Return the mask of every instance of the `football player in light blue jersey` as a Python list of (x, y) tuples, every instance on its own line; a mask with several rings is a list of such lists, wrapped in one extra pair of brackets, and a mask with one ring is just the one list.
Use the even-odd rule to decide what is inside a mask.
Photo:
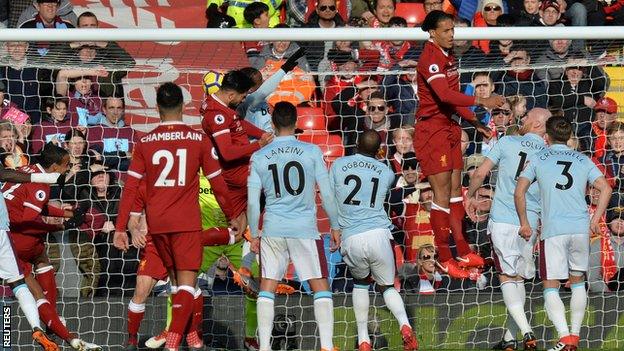
[[(250, 174), (248, 180), (248, 220), (252, 237), (251, 244), (253, 252), (260, 252), (262, 280), (257, 302), (258, 330), (260, 350), (269, 350), (274, 316), (274, 293), (278, 283), (283, 277), (290, 259), (293, 263), (300, 281), (307, 281), (314, 292), (314, 312), (319, 331), (321, 350), (333, 351), (333, 302), (327, 279), (327, 264), (321, 239), (318, 230), (315, 198), (317, 184), (320, 191), (323, 206), (329, 218), (332, 230), (332, 247), (335, 248), (340, 239), (337, 210), (322, 152), (318, 146), (298, 141), (294, 135), (297, 116), (296, 107), (287, 102), (280, 102), (275, 105), (272, 117), (272, 123), (277, 135), (271, 144), (255, 152), (251, 158)], [(259, 230), (260, 204), (260, 194), (262, 190), (266, 198), (262, 234)]]
[[(498, 345), (499, 349), (517, 348), (516, 334), (519, 330), (523, 336), (522, 342), (525, 350), (534, 350), (537, 346), (536, 338), (527, 319), (524, 307), (526, 300), (524, 279), (532, 279), (536, 273), (533, 258), (533, 248), (536, 238), (535, 234), (527, 241), (518, 235), (520, 224), (514, 203), (514, 193), (518, 177), (523, 169), (528, 158), (546, 147), (543, 137), (546, 131), (546, 121), (552, 116), (548, 110), (541, 108), (533, 108), (523, 119), (519, 135), (503, 136), (486, 155), (486, 159), (472, 175), (467, 195), (468, 199), (467, 212), (471, 219), (475, 220), (477, 201), (475, 195), (486, 177), (494, 167), (498, 166), (495, 195), (489, 217), (488, 230), (492, 243), (504, 301), (509, 314), (507, 331)], [(540, 210), (538, 185), (534, 183), (529, 189), (527, 196), (527, 209), (532, 227), (537, 228)]]
[[(585, 288), (584, 277), (588, 269), (590, 229), (595, 235), (600, 235), (600, 221), (608, 205), (611, 194), (611, 189), (605, 178), (592, 161), (586, 156), (569, 148), (566, 144), (572, 133), (572, 124), (562, 117), (551, 117), (546, 124), (546, 140), (551, 146), (537, 153), (531, 158), (518, 179), (514, 197), (516, 207), (520, 222), (519, 234), (527, 240), (532, 236), (533, 228), (527, 214), (527, 194), (532, 182), (536, 181), (539, 187), (542, 211), (542, 222), (540, 248), (540, 276), (543, 282), (544, 306), (548, 316), (559, 334), (559, 342), (548, 351), (576, 350), (579, 342), (579, 334), (587, 303), (587, 294)], [(565, 308), (559, 294), (560, 280), (569, 280), (571, 291), (570, 311), (571, 325), (568, 329)], [(587, 203), (585, 197), (588, 184), (592, 185), (600, 194), (596, 210), (590, 220)]]
[(254, 81), (254, 85), (247, 96), (237, 108), (238, 115), (266, 132), (273, 133), (273, 128), (271, 119), (270, 106), (266, 100), (269, 95), (275, 92), (282, 79), (296, 66), (299, 59), (304, 56), (305, 50), (300, 48), (287, 59), (280, 69), (263, 82), (262, 72), (252, 67), (245, 67), (240, 70)]
[(418, 343), (409, 322), (401, 296), (394, 288), (395, 266), (390, 228), (392, 226), (384, 206), (388, 194), (395, 181), (395, 173), (386, 165), (375, 159), (381, 145), (381, 138), (375, 130), (366, 130), (358, 139), (356, 155), (342, 157), (335, 161), (330, 170), (330, 179), (335, 195), (338, 208), (340, 229), (342, 233), (341, 244), (341, 253), (354, 279), (353, 306), (357, 324), (359, 350), (371, 350), (372, 346), (368, 332), (369, 292), (369, 278), (373, 278), (383, 295), (384, 301), (399, 323), (405, 350), (418, 350)]

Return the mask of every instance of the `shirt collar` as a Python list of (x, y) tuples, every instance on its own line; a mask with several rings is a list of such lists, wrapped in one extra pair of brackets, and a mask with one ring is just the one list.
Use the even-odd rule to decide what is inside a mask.
[(439, 45), (435, 44), (433, 40), (431, 39), (427, 40), (435, 47), (437, 48), (447, 57), (449, 56), (449, 52), (440, 47)]
[(555, 144), (550, 146), (552, 149), (567, 150), (571, 149), (566, 145), (564, 144)]
[(185, 125), (187, 124), (183, 121), (163, 121), (159, 124), (164, 125)]
[(215, 101), (219, 103), (225, 107), (229, 107), (227, 105), (214, 94), (211, 94), (211, 96)]
[(274, 137), (274, 141), (281, 141), (292, 140), (296, 140), (296, 137), (293, 135), (289, 135), (287, 136), (278, 136)]

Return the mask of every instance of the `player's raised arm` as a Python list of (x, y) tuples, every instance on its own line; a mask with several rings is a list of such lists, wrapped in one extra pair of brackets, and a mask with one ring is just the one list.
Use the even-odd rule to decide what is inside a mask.
[(260, 233), (259, 232), (260, 204), (260, 198), (262, 186), (260, 177), (257, 171), (252, 156), (252, 161), (250, 167), (250, 171), (247, 183), (248, 185), (248, 197), (247, 212), (248, 222), (252, 238), (258, 238)]
[(4, 168), (4, 166), (0, 165), (0, 182), (23, 183), (30, 183), (28, 182), (40, 183), (53, 184), (57, 182), (60, 176), (60, 173), (52, 172), (54, 173), (26, 173), (15, 170)]

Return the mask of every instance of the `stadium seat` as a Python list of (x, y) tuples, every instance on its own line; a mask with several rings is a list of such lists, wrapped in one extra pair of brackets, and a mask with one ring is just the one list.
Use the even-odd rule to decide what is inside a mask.
[(340, 157), (344, 156), (344, 148), (341, 137), (337, 135), (331, 135), (325, 132), (319, 132), (317, 133), (306, 133), (302, 134), (298, 137), (300, 141), (312, 143), (318, 145), (323, 153), (325, 160), (328, 164), (328, 167), (335, 160)]
[(422, 23), (425, 17), (424, 8), (422, 3), (396, 3), (395, 16), (400, 16), (407, 20), (408, 26), (413, 27), (418, 24)]
[(327, 131), (327, 121), (322, 108), (314, 107), (298, 107), (297, 110), (298, 114), (298, 118), (296, 127), (305, 131)]

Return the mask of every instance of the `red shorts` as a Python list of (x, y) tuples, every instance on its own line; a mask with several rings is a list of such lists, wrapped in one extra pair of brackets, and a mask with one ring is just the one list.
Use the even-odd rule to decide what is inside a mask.
[(231, 202), (231, 205), (234, 215), (237, 215), (241, 213), (246, 212), (248, 199), (247, 196), (247, 187), (241, 188), (239, 187), (229, 186), (229, 198)]
[(463, 169), (463, 161), (461, 149), (461, 127), (455, 122), (444, 117), (431, 117), (426, 119), (420, 120), (415, 124), (414, 146), (416, 157), (418, 158), (423, 175), (427, 176), (450, 171)]
[(203, 247), (201, 241), (201, 231), (191, 231), (193, 232), (171, 233), (151, 234), (156, 249), (162, 260), (165, 267), (176, 271), (181, 270), (198, 271), (201, 265), (202, 259)]
[(164, 265), (163, 261), (157, 251), (155, 245), (152, 240), (148, 242), (142, 252), (142, 255), (137, 272), (137, 275), (143, 275), (151, 277), (157, 280), (164, 280), (167, 278), (168, 274), (167, 270)]
[(10, 235), (15, 253), (18, 266), (24, 276), (28, 276), (32, 271), (32, 267), (34, 260), (45, 253), (45, 246), (43, 240), (43, 236), (35, 236), (16, 233), (11, 232)]

